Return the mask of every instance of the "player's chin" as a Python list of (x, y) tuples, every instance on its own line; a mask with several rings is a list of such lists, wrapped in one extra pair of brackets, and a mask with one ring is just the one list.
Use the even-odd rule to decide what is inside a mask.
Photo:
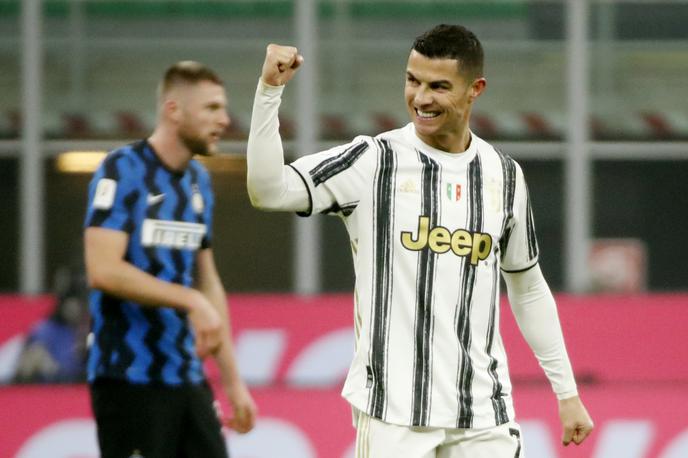
[(416, 131), (419, 135), (430, 136), (436, 133), (438, 129), (436, 125), (426, 120), (422, 120), (416, 117), (413, 121)]
[(202, 156), (212, 156), (218, 154), (219, 150), (219, 145), (218, 147), (217, 141), (209, 141), (202, 150), (200, 150), (196, 153)]

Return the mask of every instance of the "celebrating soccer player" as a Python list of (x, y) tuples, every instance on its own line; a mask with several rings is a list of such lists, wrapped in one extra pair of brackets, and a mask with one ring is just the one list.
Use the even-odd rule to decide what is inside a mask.
[(486, 87), (481, 44), (474, 34), (462, 26), (440, 25), (415, 39), (406, 66), (404, 95), (411, 122), (404, 127), (374, 136), (358, 136), (350, 143), (303, 157), (285, 166), (278, 126), (278, 112), (284, 87), (304, 62), (296, 48), (271, 44), (268, 48), (255, 98), (248, 148), (248, 189), (253, 205), (264, 210), (295, 211), (305, 216), (317, 213), (337, 215), (344, 221), (350, 238), (355, 265), (355, 355), (342, 392), (355, 411), (357, 431), (356, 458), (419, 458), (522, 457), (521, 432), (515, 419), (505, 352), (499, 332), (500, 271), (505, 280), (512, 308), (523, 335), (539, 360), (558, 399), (564, 444), (582, 442), (592, 429), (592, 422), (579, 397), (552, 295), (538, 265), (538, 248), (526, 182), (519, 164), (470, 131), (469, 122), (472, 107)]

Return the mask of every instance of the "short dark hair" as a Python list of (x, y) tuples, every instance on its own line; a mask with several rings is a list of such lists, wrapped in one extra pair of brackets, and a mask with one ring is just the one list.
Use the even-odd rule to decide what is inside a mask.
[(472, 79), (482, 77), (484, 56), (482, 46), (480, 42), (473, 32), (460, 25), (454, 25), (440, 24), (419, 36), (414, 41), (412, 49), (429, 58), (454, 59), (458, 61), (459, 71)]
[(215, 72), (206, 66), (196, 61), (187, 60), (177, 62), (167, 69), (158, 88), (158, 93), (159, 97), (167, 93), (174, 86), (185, 84), (195, 84), (202, 81), (208, 81), (219, 85), (224, 86), (223, 82)]

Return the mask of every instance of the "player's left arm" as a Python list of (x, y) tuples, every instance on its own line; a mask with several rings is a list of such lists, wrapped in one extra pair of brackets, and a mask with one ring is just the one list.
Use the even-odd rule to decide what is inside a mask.
[(199, 251), (197, 259), (198, 270), (197, 287), (216, 308), (221, 318), (223, 325), (221, 344), (214, 356), (220, 370), (222, 385), (227, 395), (233, 410), (233, 416), (226, 421), (228, 426), (240, 433), (246, 433), (254, 427), (257, 413), (257, 408), (247, 387), (239, 373), (232, 342), (229, 312), (227, 306), (226, 293), (218, 274), (211, 248), (207, 248)]
[(579, 397), (573, 372), (566, 349), (554, 298), (538, 264), (522, 272), (503, 273), (512, 310), (522, 334), (544, 370), (559, 401), (559, 414), (563, 430), (562, 443), (567, 446), (571, 441), (578, 445), (590, 434), (593, 428), (592, 420)]

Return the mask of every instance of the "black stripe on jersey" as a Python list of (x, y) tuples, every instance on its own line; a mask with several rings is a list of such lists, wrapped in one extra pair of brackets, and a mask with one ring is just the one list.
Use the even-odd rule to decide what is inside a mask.
[[(147, 374), (150, 379), (155, 380), (162, 380), (162, 370), (167, 360), (167, 356), (159, 350), (158, 345), (160, 339), (164, 332), (164, 326), (157, 310), (152, 309), (145, 307), (141, 308), (142, 313), (149, 325), (144, 338), (146, 346), (152, 355), (152, 360), (150, 365), (147, 369)], [(161, 194), (161, 190), (155, 180), (155, 175), (157, 168), (157, 157), (153, 151), (149, 151), (150, 154), (146, 154), (146, 142), (141, 142), (135, 146), (134, 150), (139, 155), (146, 165), (146, 172), (144, 180), (148, 192), (155, 195)], [(147, 272), (157, 277), (163, 269), (163, 264), (159, 258), (156, 247), (143, 247), (149, 263)], [(146, 206), (146, 218), (155, 219), (159, 219), (162, 205), (159, 204)]]
[(103, 321), (103, 329), (98, 335), (97, 344), (101, 351), (101, 358), (97, 367), (108, 368), (105, 372), (109, 375), (117, 374), (124, 377), (128, 368), (133, 360), (135, 355), (132, 349), (127, 345), (125, 337), (130, 327), (129, 321), (124, 314), (122, 308), (122, 300), (116, 297), (103, 293), (101, 299), (100, 304)]
[(528, 246), (529, 260), (535, 259), (538, 255), (538, 247), (531, 204), (531, 203), (526, 185), (527, 209), (527, 226), (526, 224)]
[[(139, 198), (139, 191), (133, 191), (124, 197), (124, 201), (123, 202), (129, 216), (134, 214), (134, 207)], [(135, 230), (134, 219), (130, 216), (125, 222), (122, 228), (122, 230), (129, 234), (130, 234)]]
[[(189, 382), (188, 373), (188, 369), (191, 361), (191, 357), (187, 352), (185, 348), (184, 343), (190, 334), (188, 327), (182, 325), (175, 339), (175, 347), (178, 353), (182, 358), (182, 363), (178, 369), (177, 374), (183, 382)], [(171, 186), (174, 191), (177, 198), (176, 206), (173, 215), (174, 220), (178, 221), (182, 221), (184, 212), (189, 205), (189, 199), (182, 186), (182, 176), (171, 176)], [(172, 250), (172, 257), (175, 268), (176, 276), (172, 281), (183, 285), (184, 269), (185, 264), (183, 259), (181, 250)], [(191, 174), (192, 190), (196, 185), (197, 172), (190, 166)], [(182, 324), (186, 323), (186, 314), (180, 311), (175, 311), (175, 313)], [(197, 223), (202, 219), (195, 211)]]
[(495, 424), (500, 425), (509, 422), (506, 408), (506, 404), (503, 398), (502, 385), (498, 378), (496, 370), (498, 364), (497, 359), (493, 357), (491, 353), (496, 331), (498, 298), (499, 274), (498, 263), (493, 263), (493, 279), (488, 329), (485, 352), (489, 356), (490, 360), (488, 367), (488, 372), (493, 382), (493, 389), (491, 398), (495, 415)]
[(152, 357), (151, 362), (147, 369), (147, 376), (152, 380), (162, 380), (162, 370), (167, 360), (167, 356), (160, 349), (158, 345), (161, 338), (164, 333), (164, 326), (156, 308), (144, 307), (140, 308), (142, 314), (146, 319), (149, 324), (144, 340), (146, 347), (151, 353)]
[[(190, 327), (184, 324), (187, 322), (187, 313), (176, 309), (174, 312), (177, 318), (182, 325), (179, 330), (174, 340), (176, 349), (182, 360), (177, 372), (178, 377), (185, 383), (189, 383), (189, 370), (193, 356), (186, 350), (185, 343), (191, 334)], [(198, 170), (193, 167), (189, 167), (190, 177), (191, 177), (192, 189), (198, 185)], [(196, 222), (201, 224), (206, 223), (204, 212), (194, 213), (196, 216)], [(204, 236), (202, 245), (202, 249), (209, 248), (210, 244)]]
[[(191, 182), (192, 196), (195, 191), (200, 192), (200, 187), (198, 184), (199, 173), (197, 167), (191, 166), (187, 169), (190, 176)], [(193, 213), (195, 216), (195, 222), (201, 224), (209, 224), (206, 220), (204, 211), (196, 212), (194, 209)], [(201, 241), (200, 249), (205, 249), (210, 248), (211, 244), (209, 237), (210, 228), (208, 228), (208, 231)]]
[[(155, 195), (161, 194), (161, 191), (155, 180), (156, 164), (157, 159), (151, 150), (151, 155), (147, 155), (145, 149), (146, 144), (142, 142), (133, 149), (139, 155), (146, 165), (146, 172), (144, 180), (148, 192)], [(163, 264), (159, 258), (155, 247), (143, 247), (143, 249), (148, 259), (149, 265), (147, 272), (156, 277), (163, 269)], [(146, 218), (153, 219), (158, 219), (161, 207), (161, 204), (147, 206), (146, 211)]]
[(330, 207), (326, 209), (321, 212), (323, 214), (335, 214), (340, 213), (342, 216), (347, 217), (351, 215), (354, 212), (358, 205), (359, 201), (348, 203), (340, 206), (337, 202), (333, 203)]
[(325, 160), (312, 169), (309, 173), (313, 182), (314, 186), (318, 186), (334, 176), (346, 170), (354, 164), (368, 148), (368, 143), (363, 141), (348, 148), (337, 156), (331, 157)]
[(184, 344), (186, 340), (190, 335), (190, 326), (184, 325), (187, 321), (187, 313), (179, 310), (173, 311), (182, 325), (175, 339), (175, 346), (182, 360), (177, 372), (178, 377), (185, 383), (189, 383), (189, 369), (192, 361), (192, 357), (186, 349)]
[(396, 155), (387, 140), (376, 140), (379, 150), (377, 167), (374, 186), (373, 207), (374, 211), (373, 228), (374, 239), (373, 248), (373, 256), (375, 260), (372, 282), (374, 286), (372, 291), (371, 340), (370, 358), (373, 375), (373, 385), (369, 395), (368, 408), (368, 414), (375, 418), (384, 419), (386, 414), (387, 388), (387, 362), (389, 317), (392, 295), (394, 196), (397, 163)]
[[(416, 426), (428, 426), (430, 417), (430, 397), (432, 382), (432, 343), (434, 330), (433, 307), (433, 295), (437, 255), (427, 247), (418, 253), (416, 284), (416, 305), (415, 328), (412, 414), (411, 425)], [(419, 160), (422, 164), (421, 181), (421, 215), (429, 217), (429, 227), (435, 227), (439, 224), (440, 202), (439, 198), (441, 169), (439, 164), (417, 150)]]
[[(189, 204), (187, 195), (182, 187), (181, 178), (183, 177), (173, 175), (170, 179), (170, 188), (173, 189), (176, 197), (176, 204), (172, 216), (174, 221), (183, 221), (184, 213)], [(171, 250), (171, 255), (176, 275), (171, 281), (182, 285), (185, 272), (184, 268), (185, 266), (181, 250)]]
[(513, 208), (514, 204), (516, 181), (516, 167), (513, 159), (497, 151), (501, 162), (503, 183), (503, 220), (499, 243), (500, 255), (504, 257), (511, 234), (514, 210)]
[[(191, 187), (192, 191), (200, 189), (200, 187), (198, 184), (198, 176), (199, 178), (198, 170), (194, 167), (190, 167), (188, 168), (191, 181)], [(193, 211), (196, 218), (196, 222), (200, 224), (206, 224), (205, 217), (205, 212), (199, 212)]]
[[(474, 370), (470, 355), (470, 348), (472, 339), (470, 321), (471, 310), (473, 299), (473, 293), (476, 277), (476, 266), (472, 265), (467, 257), (462, 260), (461, 290), (458, 318), (456, 322), (457, 335), (462, 352), (462, 356), (459, 366), (458, 382), (459, 408), (457, 423), (457, 428), (471, 428), (473, 421), (473, 404), (472, 385), (474, 374)], [(479, 153), (471, 162), (468, 169), (468, 178), (469, 200), (467, 211), (467, 229), (470, 233), (481, 232), (483, 225), (483, 208), (484, 202), (483, 193), (482, 166)]]

